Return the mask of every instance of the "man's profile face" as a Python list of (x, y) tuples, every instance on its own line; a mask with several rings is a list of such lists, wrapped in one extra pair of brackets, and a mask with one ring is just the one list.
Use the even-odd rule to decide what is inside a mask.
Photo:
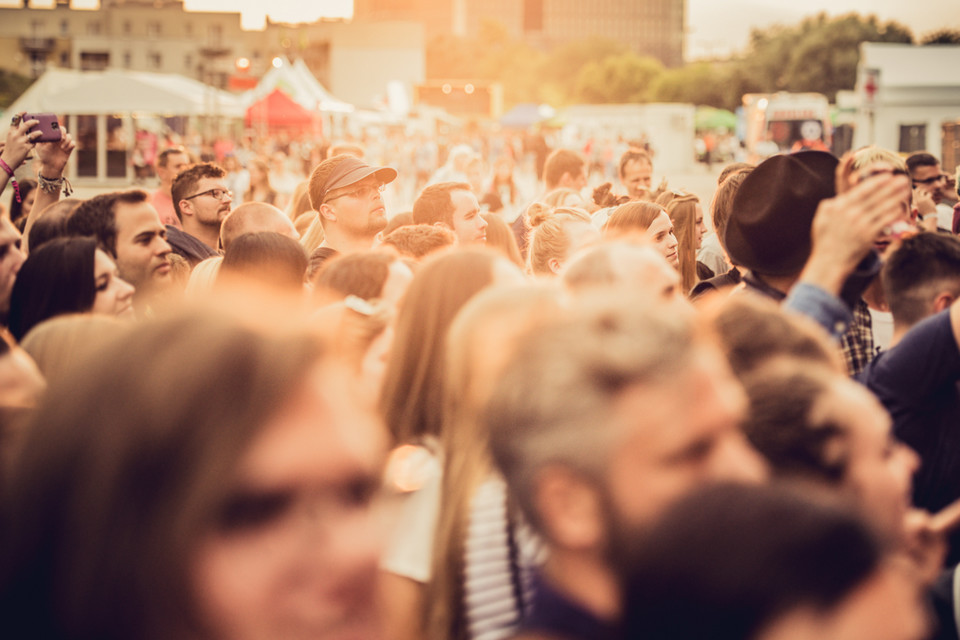
[(724, 481), (759, 482), (766, 478), (766, 465), (747, 440), (739, 426), (747, 407), (746, 395), (716, 347), (699, 345), (685, 369), (660, 383), (636, 385), (624, 391), (614, 404), (614, 426), (621, 436), (608, 466), (607, 487), (614, 514), (623, 530), (612, 534), (629, 533), (647, 525), (675, 500), (705, 483)]
[(453, 230), (457, 236), (458, 244), (463, 245), (486, 243), (486, 228), (488, 224), (481, 216), (478, 202), (476, 196), (470, 191), (458, 189), (450, 192), (451, 201), (454, 208), (452, 216)]
[(387, 223), (384, 203), (379, 188), (381, 184), (374, 174), (358, 182), (336, 190), (327, 195), (325, 204), (333, 210), (337, 226), (356, 237), (368, 237), (372, 240), (374, 236), (385, 228)]
[(117, 265), (120, 277), (134, 286), (138, 294), (151, 291), (171, 282), (171, 268), (168, 259), (171, 249), (165, 238), (165, 230), (155, 209), (148, 202), (132, 203), (118, 202), (115, 207)]
[[(224, 218), (230, 213), (232, 202), (232, 196), (228, 194), (228, 189), (222, 178), (205, 177), (198, 180), (193, 192), (188, 194), (189, 200), (182, 200), (180, 206), (182, 212), (186, 215), (192, 215), (195, 221), (203, 226), (219, 229)], [(219, 191), (220, 198), (213, 197)]]
[(935, 203), (940, 204), (944, 197), (944, 192), (947, 183), (946, 176), (943, 175), (939, 164), (935, 165), (922, 165), (915, 168), (912, 173), (913, 186), (916, 188), (923, 188), (929, 191)]
[(174, 178), (189, 165), (189, 157), (184, 153), (174, 153), (167, 156), (166, 162), (166, 166), (158, 166), (157, 173), (163, 184), (171, 184)]
[(621, 181), (626, 190), (629, 197), (634, 200), (648, 197), (652, 184), (652, 164), (643, 160), (630, 160), (625, 163), (621, 176)]

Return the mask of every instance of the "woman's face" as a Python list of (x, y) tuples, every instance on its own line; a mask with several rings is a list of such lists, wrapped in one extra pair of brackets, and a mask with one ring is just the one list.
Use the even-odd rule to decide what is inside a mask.
[(384, 448), (383, 425), (355, 402), (342, 371), (333, 372), (316, 367), (268, 422), (240, 461), (213, 529), (203, 538), (193, 564), (193, 578), (201, 623), (211, 631), (212, 637), (272, 640), (279, 638), (318, 638), (342, 640), (379, 637), (379, 622), (373, 597), (382, 530), (374, 505), (380, 483), (379, 474)]
[(112, 259), (104, 251), (96, 249), (94, 259), (94, 278), (96, 294), (91, 313), (123, 317), (132, 317), (134, 312), (132, 304), (132, 297), (135, 291), (134, 287), (119, 277), (118, 269)]
[(647, 233), (648, 237), (652, 239), (655, 246), (671, 265), (676, 268), (679, 268), (678, 249), (678, 242), (675, 236), (673, 224), (665, 211), (661, 211), (648, 228)]
[(21, 215), (24, 217), (28, 216), (32, 210), (35, 202), (38, 190), (35, 188), (29, 192), (23, 200), (21, 204)]
[(704, 235), (707, 231), (704, 221), (704, 215), (703, 210), (699, 202), (696, 203), (695, 222), (695, 227), (696, 249), (699, 250), (702, 245), (702, 240)]

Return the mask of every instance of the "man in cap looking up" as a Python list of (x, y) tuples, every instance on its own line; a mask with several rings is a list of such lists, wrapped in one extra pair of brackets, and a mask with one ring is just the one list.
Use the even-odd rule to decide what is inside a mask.
[(343, 154), (323, 160), (312, 172), (309, 182), (309, 196), (314, 210), (318, 212), (325, 237), (321, 247), (327, 249), (328, 257), (337, 253), (349, 253), (372, 248), (378, 234), (386, 227), (387, 221), (385, 208), (381, 193), (384, 186), (397, 178), (397, 171), (388, 167), (374, 167), (353, 156)]

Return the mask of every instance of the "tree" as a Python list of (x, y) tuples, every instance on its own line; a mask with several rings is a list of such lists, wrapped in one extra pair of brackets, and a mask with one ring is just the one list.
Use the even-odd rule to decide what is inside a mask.
[(650, 57), (642, 57), (630, 52), (625, 52), (615, 55), (609, 56), (598, 62), (590, 62), (582, 67), (575, 79), (573, 97), (578, 101), (588, 103), (614, 103), (647, 102), (653, 94), (652, 88), (663, 71), (663, 65), (658, 61)]
[(920, 43), (924, 45), (937, 45), (942, 44), (955, 45), (960, 44), (960, 30), (950, 29), (940, 29), (924, 36)]
[(25, 92), (32, 82), (30, 78), (16, 73), (0, 69), (0, 108), (4, 109), (11, 105), (23, 92)]

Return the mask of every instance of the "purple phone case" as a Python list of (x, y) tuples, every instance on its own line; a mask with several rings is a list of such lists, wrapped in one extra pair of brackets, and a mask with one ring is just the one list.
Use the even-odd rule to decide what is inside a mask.
[(24, 120), (36, 119), (40, 123), (30, 128), (30, 132), (39, 130), (43, 133), (40, 138), (33, 140), (36, 142), (53, 142), (60, 141), (62, 137), (62, 132), (56, 114), (42, 113), (40, 114), (26, 114), (23, 116)]

